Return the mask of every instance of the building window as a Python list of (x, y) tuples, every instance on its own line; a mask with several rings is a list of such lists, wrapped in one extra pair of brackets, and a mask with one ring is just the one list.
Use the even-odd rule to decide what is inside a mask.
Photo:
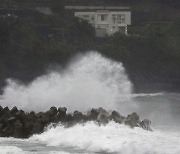
[(125, 23), (125, 15), (117, 15), (117, 22), (120, 23)]
[(107, 21), (107, 15), (103, 15), (105, 14), (101, 15), (101, 21)]
[(112, 18), (114, 25), (116, 22), (116, 16), (114, 15), (113, 14)]

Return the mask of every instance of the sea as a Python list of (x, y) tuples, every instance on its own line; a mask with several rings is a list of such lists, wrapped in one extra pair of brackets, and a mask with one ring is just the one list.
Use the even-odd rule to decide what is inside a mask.
[(68, 65), (64, 68), (58, 67), (48, 68), (46, 74), (37, 78), (28, 85), (24, 85), (20, 82), (12, 79), (7, 79), (7, 85), (4, 89), (4, 93), (0, 97), (0, 105), (4, 107), (7, 106), (11, 109), (14, 105), (27, 112), (32, 111), (38, 112), (42, 111), (46, 111), (52, 106), (68, 108), (68, 113), (72, 113), (76, 110), (86, 113), (92, 108), (102, 107), (111, 113), (114, 109), (122, 115), (126, 116), (133, 112), (137, 112), (141, 120), (146, 119), (152, 120), (151, 121), (153, 131), (147, 131), (140, 128), (131, 128), (122, 124), (118, 124), (112, 121), (104, 126), (100, 126), (95, 122), (90, 121), (84, 124), (78, 124), (70, 128), (66, 128), (60, 123), (55, 126), (51, 125), (47, 126), (42, 134), (35, 134), (27, 139), (19, 139), (10, 137), (6, 138), (0, 137), (0, 154), (180, 154), (180, 93), (170, 93), (163, 91), (156, 93), (134, 93), (134, 88), (122, 63), (111, 60), (94, 51), (91, 51), (84, 54), (79, 54), (71, 59)]

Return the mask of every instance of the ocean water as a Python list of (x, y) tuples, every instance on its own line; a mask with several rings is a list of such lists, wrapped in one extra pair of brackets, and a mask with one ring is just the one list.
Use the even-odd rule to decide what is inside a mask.
[(90, 109), (94, 107), (102, 107), (109, 111), (116, 110), (125, 116), (135, 111), (140, 115), (141, 120), (147, 118), (152, 121), (153, 132), (146, 131), (140, 128), (136, 128), (132, 129), (127, 126), (118, 124), (111, 122), (105, 126), (99, 126), (94, 122), (89, 122), (85, 124), (79, 124), (69, 128), (65, 128), (59, 123), (56, 127), (48, 126), (42, 134), (36, 134), (28, 139), (0, 138), (0, 154), (74, 154), (95, 154), (97, 153), (104, 154), (108, 153), (113, 154), (180, 154), (180, 94), (176, 93), (168, 93), (162, 92), (150, 94), (133, 94), (133, 86), (126, 73), (122, 63), (115, 62), (102, 56), (95, 52), (91, 52), (84, 55), (79, 55), (73, 59), (64, 70), (49, 71), (46, 75), (39, 77), (26, 87), (15, 81), (8, 79), (8, 86), (4, 89), (4, 93), (0, 98), (0, 105), (9, 107), (10, 108), (16, 105), (17, 107), (26, 111), (36, 110), (36, 112), (48, 110), (53, 105), (57, 107), (66, 106), (71, 114), (75, 109), (85, 113)]

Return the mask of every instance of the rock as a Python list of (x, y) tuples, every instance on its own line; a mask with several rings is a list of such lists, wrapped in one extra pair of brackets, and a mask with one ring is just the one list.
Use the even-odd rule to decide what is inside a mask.
[(36, 116), (35, 112), (32, 111), (28, 114), (27, 115), (28, 122), (35, 122), (36, 120)]
[(0, 123), (0, 131), (4, 130), (3, 129), (3, 123)]
[(6, 118), (7, 117), (3, 115), (0, 119), (0, 123), (1, 123), (5, 126), (6, 126), (8, 122)]
[(14, 126), (17, 127), (22, 127), (23, 125), (20, 120), (16, 120), (14, 123)]
[(103, 124), (104, 125), (108, 123), (110, 119), (109, 113), (104, 109), (101, 107), (98, 109), (99, 115), (98, 113), (97, 121), (99, 124)]
[(128, 125), (133, 128), (136, 127), (140, 127), (140, 121), (139, 117), (135, 111), (134, 113), (133, 113), (130, 115), (128, 115), (124, 122), (127, 126)]
[(114, 110), (111, 114), (110, 119), (115, 121), (116, 123), (120, 123), (120, 124), (124, 122), (125, 118), (124, 116), (121, 116), (119, 112), (115, 111)]
[(73, 116), (75, 121), (78, 122), (82, 121), (83, 120), (83, 116), (82, 112), (76, 111), (75, 110)]
[(4, 107), (0, 106), (0, 112), (4, 109), (2, 108)]
[(26, 138), (30, 136), (31, 135), (33, 135), (32, 132), (34, 125), (35, 124), (31, 122), (27, 122), (29, 123), (26, 123), (23, 129), (24, 135)]
[(58, 111), (56, 107), (52, 106), (54, 107), (51, 107), (49, 111), (47, 111), (47, 114), (50, 114), (48, 115), (52, 117), (56, 115)]
[(58, 110), (57, 119), (58, 121), (62, 121), (62, 122), (66, 121), (67, 117), (66, 115), (67, 109), (66, 107), (59, 107)]
[(14, 128), (13, 137), (18, 138), (27, 138), (27, 136), (25, 136), (23, 131), (23, 127), (16, 127)]
[(143, 129), (150, 131), (152, 131), (151, 126), (151, 121), (147, 119), (144, 119), (140, 124)]
[(11, 109), (10, 114), (14, 115), (17, 111), (18, 113), (18, 110), (16, 106), (15, 106)]
[(101, 107), (97, 109), (95, 109), (93, 108), (87, 116), (86, 119), (92, 121), (90, 120), (96, 121), (100, 124), (103, 123), (101, 124), (105, 124), (110, 120), (109, 115), (109, 113), (104, 109)]
[(42, 124), (47, 125), (47, 124), (55, 121), (55, 114), (54, 116), (50, 116), (50, 117), (43, 113), (42, 112), (40, 119), (37, 120), (40, 121)]
[(3, 129), (3, 133), (5, 137), (9, 137), (13, 136), (14, 128), (12, 127), (7, 126), (8, 127), (6, 127)]
[(108, 116), (110, 115), (109, 112), (108, 112), (104, 109), (102, 107), (98, 108), (99, 115), (100, 113), (105, 115)]
[(24, 123), (27, 121), (25, 120), (27, 115), (25, 113), (23, 110), (19, 110), (19, 111), (15, 113), (15, 117), (19, 120), (20, 120), (20, 121), (24, 126)]
[(23, 125), (20, 120), (17, 120), (14, 124), (14, 126), (13, 137), (18, 138), (24, 138), (27, 136), (24, 135), (23, 126)]
[(67, 108), (65, 107), (59, 107), (58, 110), (58, 114), (61, 114), (61, 116), (65, 116), (66, 114)]
[(25, 113), (23, 110), (19, 110), (19, 111), (15, 113), (15, 116), (19, 118), (24, 117)]
[(6, 107), (3, 109), (2, 110), (0, 114), (1, 115), (5, 116), (9, 116), (10, 112), (9, 113), (9, 109), (10, 108)]
[(75, 125), (80, 122), (84, 122), (92, 120), (96, 121), (100, 124), (98, 125), (103, 125), (107, 124), (110, 120), (113, 120), (118, 123), (124, 123), (132, 127), (140, 127), (146, 130), (151, 131), (152, 131), (151, 126), (150, 128), (151, 122), (151, 121), (147, 119), (145, 119), (141, 122), (138, 115), (135, 112), (127, 116), (127, 118), (121, 116), (119, 112), (115, 111), (114, 110), (111, 114), (101, 107), (97, 109), (92, 109), (89, 113), (85, 115), (81, 112), (77, 111), (74, 111), (73, 115), (71, 114), (67, 114), (67, 108), (63, 107), (61, 107), (57, 109), (56, 107), (52, 107), (46, 112), (40, 112), (36, 114), (34, 111), (29, 112), (31, 113), (26, 113), (22, 110), (18, 110), (17, 107), (13, 107), (10, 111), (8, 107), (2, 108), (0, 105), (0, 136), (3, 137), (7, 137), (26, 138), (34, 134), (42, 133), (45, 127), (51, 123), (55, 123), (55, 125), (60, 121), (66, 127), (71, 127)]
[(73, 116), (74, 115), (68, 114), (67, 115), (63, 122), (70, 122), (74, 120)]
[(18, 119), (16, 117), (10, 117), (8, 120), (8, 121), (11, 125), (13, 123)]
[(41, 123), (35, 123), (33, 126), (33, 128), (31, 132), (31, 134), (38, 134), (43, 132), (44, 128), (43, 124)]
[(98, 118), (99, 113), (98, 109), (95, 109), (93, 108), (88, 115), (88, 120), (91, 120), (89, 121), (93, 120), (97, 120)]
[(29, 113), (31, 116), (35, 116), (35, 113), (36, 112), (32, 111)]
[(8, 113), (9, 109), (7, 106), (3, 109), (3, 111), (7, 111)]
[(104, 125), (108, 123), (109, 122), (109, 118), (106, 114), (102, 113), (101, 112), (98, 116), (97, 122), (101, 125), (102, 123)]

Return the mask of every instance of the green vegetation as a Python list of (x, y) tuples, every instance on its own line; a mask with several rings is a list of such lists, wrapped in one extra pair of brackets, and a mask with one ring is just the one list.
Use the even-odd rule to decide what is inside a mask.
[(32, 15), (24, 17), (13, 15), (13, 14), (0, 17), (0, 86), (3, 87), (5, 79), (10, 78), (18, 79), (26, 83), (30, 82), (36, 77), (46, 72), (47, 68), (57, 64), (64, 66), (70, 57), (79, 52), (85, 52), (89, 50), (96, 50), (106, 56), (118, 61), (122, 61), (128, 73), (136, 88), (141, 88), (141, 84), (150, 84), (154, 83), (167, 84), (171, 86), (170, 89), (180, 89), (178, 86), (180, 82), (180, 68), (179, 70), (180, 62), (180, 18), (176, 16), (176, 19), (166, 23), (162, 21), (162, 15), (152, 23), (143, 23), (139, 24), (138, 19), (138, 15), (134, 17), (133, 25), (129, 29), (130, 36), (126, 36), (120, 33), (117, 33), (110, 37), (102, 38), (96, 38), (95, 35), (94, 28), (86, 22), (74, 17), (72, 13), (65, 10), (62, 4), (58, 5), (60, 1), (54, 0), (51, 6), (51, 8), (54, 14), (49, 16), (43, 15), (31, 10), (23, 9), (21, 13), (28, 11), (32, 11)]

